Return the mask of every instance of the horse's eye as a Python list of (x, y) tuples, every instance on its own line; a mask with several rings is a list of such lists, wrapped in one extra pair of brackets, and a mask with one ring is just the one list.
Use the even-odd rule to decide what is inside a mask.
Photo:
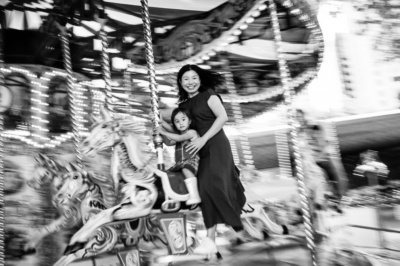
[(77, 179), (78, 177), (78, 175), (74, 175), (73, 179)]
[(103, 124), (101, 128), (106, 128), (108, 126), (105, 124)]

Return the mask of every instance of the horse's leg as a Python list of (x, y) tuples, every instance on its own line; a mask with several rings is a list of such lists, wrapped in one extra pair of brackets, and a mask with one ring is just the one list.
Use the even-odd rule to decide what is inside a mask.
[(102, 211), (91, 217), (81, 229), (73, 235), (70, 241), (70, 245), (72, 245), (76, 243), (77, 242), (86, 242), (96, 229), (105, 224), (114, 221), (114, 219), (113, 212), (117, 209), (121, 207), (121, 204)]
[(276, 234), (283, 234), (284, 232), (283, 228), (282, 226), (277, 224), (271, 220), (270, 219), (267, 214), (262, 207), (262, 205), (257, 203), (258, 204), (251, 204), (251, 206), (254, 210), (251, 212), (242, 214), (241, 216), (244, 221), (244, 225), (245, 229), (249, 230), (248, 233), (254, 237), (259, 239), (259, 232), (255, 233), (255, 229), (249, 222), (247, 218), (257, 218), (262, 221), (267, 231)]
[(41, 227), (42, 228), (31, 229), (28, 232), (29, 241), (25, 244), (24, 249), (26, 251), (34, 250), (37, 245), (44, 237), (57, 231), (59, 231), (60, 227), (63, 226), (66, 217), (62, 216), (59, 219), (55, 220), (51, 223), (48, 225)]
[(82, 249), (72, 254), (62, 256), (53, 266), (65, 266), (69, 265), (69, 264), (77, 259), (81, 258), (83, 257), (85, 253), (85, 249)]

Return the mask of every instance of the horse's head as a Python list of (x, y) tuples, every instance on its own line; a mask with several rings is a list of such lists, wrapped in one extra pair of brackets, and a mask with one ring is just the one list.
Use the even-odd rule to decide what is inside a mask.
[(117, 121), (106, 121), (97, 124), (93, 127), (88, 137), (85, 138), (81, 144), (80, 149), (84, 155), (85, 154), (91, 157), (97, 153), (101, 151), (105, 150), (116, 145), (120, 141), (120, 137), (118, 136), (119, 124)]
[(77, 201), (82, 200), (82, 195), (88, 191), (90, 186), (90, 181), (87, 177), (87, 173), (76, 166), (71, 165), (68, 173), (64, 174), (62, 184), (61, 182), (56, 194), (53, 199), (55, 206), (68, 205)]
[(39, 154), (39, 156), (35, 158), (37, 162), (31, 179), (28, 181), (28, 185), (36, 189), (40, 188), (43, 185), (55, 181), (55, 179), (67, 171), (65, 167), (57, 162), (42, 154)]
[(143, 123), (130, 116), (126, 117), (117, 115), (117, 113), (113, 119), (110, 115), (104, 108), (101, 108), (101, 116), (93, 118), (95, 122), (89, 135), (84, 140), (81, 145), (80, 149), (82, 153), (91, 156), (105, 149), (116, 146), (118, 144), (123, 143), (123, 150), (127, 152), (129, 159), (135, 168), (142, 169), (147, 164), (150, 157), (150, 149), (148, 145), (150, 139), (146, 134), (146, 128)]
[(120, 127), (118, 121), (113, 120), (109, 113), (103, 108), (101, 108), (101, 116), (92, 116), (94, 123), (91, 130), (89, 135), (83, 140), (80, 146), (80, 149), (84, 155), (93, 156), (97, 153), (108, 148), (112, 147), (117, 144), (120, 140), (118, 133)]

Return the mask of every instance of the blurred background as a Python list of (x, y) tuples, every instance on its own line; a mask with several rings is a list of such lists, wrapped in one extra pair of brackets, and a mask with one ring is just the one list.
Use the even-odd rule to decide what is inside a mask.
[[(302, 110), (309, 124), (324, 125), (324, 139), (334, 148), (332, 154), (344, 169), (341, 176), (349, 190), (347, 196), (359, 199), (382, 191), (391, 197), (400, 179), (400, 2), (391, 0), (275, 0), (279, 31), (274, 28), (268, 1), (224, 0), (150, 0), (149, 5), (150, 26), (160, 109), (174, 107), (177, 103), (176, 73), (184, 64), (194, 64), (223, 73), (228, 81), (226, 87), (218, 89), (230, 118), (225, 129), (231, 141), (236, 163), (250, 174), (243, 178), (251, 199), (272, 202), (289, 202), (297, 195), (293, 149), (288, 124), (294, 118), (286, 115), (289, 108)], [(6, 252), (9, 265), (51, 265), (65, 246), (65, 235), (60, 234), (46, 240), (34, 260), (22, 252), (23, 234), (21, 228), (46, 224), (57, 216), (48, 196), (48, 188), (38, 192), (27, 185), (36, 166), (34, 158), (40, 153), (64, 162), (76, 162), (73, 142), (88, 133), (91, 124), (90, 115), (99, 113), (99, 107), (108, 101), (117, 113), (134, 115), (150, 125), (151, 103), (140, 0), (0, 0), (1, 45), (3, 65), (0, 70), (4, 77), (0, 90), (0, 110), (4, 119), (4, 153), (6, 217)], [(349, 223), (370, 228), (354, 229), (352, 244), (376, 253), (392, 251), (390, 258), (399, 258), (399, 211), (396, 205), (380, 206), (374, 198), (367, 208), (359, 209), (348, 217)], [(278, 63), (283, 58), (291, 75), (287, 78), (293, 89), (293, 97), (288, 107), (284, 100), (284, 89)], [(365, 155), (373, 153), (373, 161), (381, 164), (371, 176), (363, 169)], [(69, 60), (63, 54), (60, 28), (68, 32)], [(167, 165), (173, 165), (173, 151), (166, 147)], [(102, 171), (108, 172), (108, 155), (102, 155)], [(73, 88), (68, 85), (68, 66), (73, 72)], [(92, 161), (86, 166), (93, 171), (101, 171)], [(34, 206), (40, 206), (38, 212), (26, 214)], [(279, 32), (282, 41), (277, 44), (274, 37)], [(38, 201), (28, 202), (28, 195)], [(49, 210), (55, 214), (43, 216)], [(389, 263), (390, 259), (377, 259)]]

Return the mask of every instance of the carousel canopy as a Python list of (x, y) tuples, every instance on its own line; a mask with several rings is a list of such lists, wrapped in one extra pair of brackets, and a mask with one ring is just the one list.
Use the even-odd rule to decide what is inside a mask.
[[(151, 0), (149, 4), (153, 49), (161, 97), (172, 97), (176, 94), (174, 87), (176, 71), (184, 64), (193, 63), (220, 71), (228, 70), (233, 73), (237, 94), (236, 101), (242, 105), (244, 117), (251, 117), (276, 105), (282, 98), (275, 45), (270, 13), (266, 1), (224, 0)], [(107, 19), (105, 27), (108, 37), (108, 52), (110, 57), (114, 90), (117, 94), (123, 90), (122, 71), (127, 69), (131, 76), (133, 93), (147, 94), (147, 77), (141, 6), (140, 0), (4, 0), (0, 2), (3, 10), (1, 24), (4, 43), (4, 59), (7, 64), (33, 64), (63, 69), (63, 60), (58, 25), (64, 26), (69, 30), (72, 66), (74, 71), (93, 79), (101, 79), (101, 53), (102, 47), (99, 35), (100, 25), (95, 16)], [(303, 0), (294, 0), (292, 8), (285, 7), (282, 0), (276, 0), (278, 15), (282, 39), (282, 53), (288, 64), (298, 91), (310, 80), (320, 62), (319, 56), (322, 50), (321, 37), (311, 33), (310, 22), (317, 23), (308, 3)], [(223, 95), (228, 91), (220, 91)]]

